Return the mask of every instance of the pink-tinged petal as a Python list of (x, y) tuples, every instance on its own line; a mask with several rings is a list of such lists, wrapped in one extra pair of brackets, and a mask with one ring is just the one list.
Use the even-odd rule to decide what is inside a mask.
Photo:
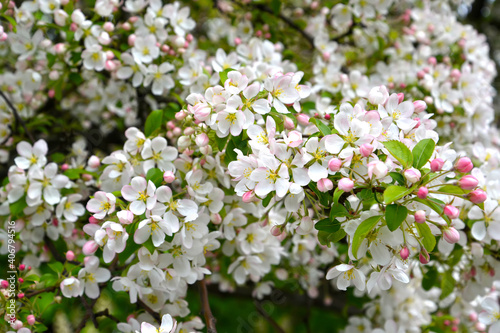
[(132, 186), (128, 185), (126, 185), (122, 188), (121, 193), (125, 200), (129, 201), (130, 202), (137, 200), (139, 197), (139, 195), (137, 191), (132, 188)]
[(157, 333), (158, 331), (155, 326), (152, 325), (148, 323), (144, 322), (141, 325), (141, 333)]
[(98, 200), (94, 198), (92, 199), (90, 199), (87, 204), (86, 207), (89, 212), (96, 213), (100, 211), (101, 209), (101, 201)]
[(324, 138), (325, 146), (326, 149), (329, 153), (334, 154), (338, 154), (342, 149), (345, 143), (345, 142), (341, 137), (336, 134), (331, 134), (333, 135), (329, 135)]

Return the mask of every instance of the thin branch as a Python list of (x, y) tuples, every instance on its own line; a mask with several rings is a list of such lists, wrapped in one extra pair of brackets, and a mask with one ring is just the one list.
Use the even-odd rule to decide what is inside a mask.
[[(92, 309), (95, 304), (97, 301), (97, 299), (94, 300), (93, 299), (90, 305), (87, 304), (90, 309), (91, 309), (90, 312), (87, 310), (82, 320), (75, 330), (74, 333), (80, 333), (82, 329), (86, 326), (87, 322), (87, 320), (93, 316), (93, 314)], [(95, 319), (94, 317), (93, 319)], [(95, 323), (94, 324), (95, 326)]]
[(356, 25), (357, 25), (356, 23), (352, 23), (348, 30), (345, 32), (337, 36), (332, 38), (331, 40), (334, 41), (338, 42), (339, 40), (352, 34)]
[(20, 122), (26, 134), (32, 142), (36, 142), (35, 141), (32, 135), (28, 130), (24, 121), (20, 116), (12, 103), (3, 92), (3, 91), (0, 90), (0, 95), (5, 101), (14, 114), (15, 120), (15, 125), (16, 131)]
[(284, 333), (286, 333), (285, 332), (275, 320), (262, 308), (261, 304), (257, 301), (254, 302), (254, 303), (257, 310), (273, 327), (275, 331), (275, 332)]
[(96, 318), (93, 312), (93, 310), (92, 308), (95, 303), (90, 306), (84, 296), (81, 296), (80, 298), (86, 310), (88, 315), (91, 319), (93, 323), (95, 328), (98, 328), (98, 323)]
[(210, 306), (208, 299), (208, 293), (206, 283), (207, 282), (203, 279), (198, 282), (199, 291), (202, 305), (202, 315), (204, 316), (207, 328), (207, 333), (217, 333), (216, 326), (216, 320), (211, 311)]
[(56, 260), (62, 263), (68, 262), (72, 264), (80, 266), (81, 264), (80, 262), (72, 260), (71, 261), (67, 260), (66, 259), (66, 258), (59, 253), (51, 239), (46, 236), (44, 238), (44, 242), (51, 253)]
[(25, 296), (25, 297), (30, 298), (42, 293), (46, 292), (50, 292), (55, 290), (59, 287), (57, 285), (55, 286), (53, 286), (38, 290), (34, 291), (31, 293), (27, 293)]
[(105, 309), (105, 310), (98, 312), (97, 312), (93, 315), (96, 317), (104, 316), (111, 319), (119, 324), (120, 320), (114, 316), (110, 314), (108, 309)]
[(161, 319), (158, 313), (156, 312), (143, 302), (142, 300), (138, 299), (137, 302), (138, 305), (144, 309), (155, 319), (159, 322), (161, 322)]
[[(315, 48), (314, 42), (314, 38), (306, 32), (298, 25), (294, 21), (280, 13), (276, 14), (271, 8), (264, 4), (258, 3), (259, 4), (252, 3), (248, 3), (250, 4), (246, 5), (254, 8), (268, 13), (278, 18), (288, 25), (291, 28), (295, 30), (301, 34), (307, 41), (310, 45), (310, 48), (313, 49)], [(245, 5), (235, 1), (240, 7)]]

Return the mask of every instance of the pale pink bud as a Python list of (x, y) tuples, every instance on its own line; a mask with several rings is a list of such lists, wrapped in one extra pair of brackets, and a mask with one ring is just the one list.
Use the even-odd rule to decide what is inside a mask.
[(128, 45), (130, 46), (134, 46), (136, 38), (137, 37), (133, 34), (131, 34), (130, 36), (129, 34), (128, 41)]
[(320, 192), (327, 192), (333, 189), (333, 183), (330, 179), (326, 178), (321, 178), (317, 183), (317, 187)]
[(429, 263), (430, 259), (428, 252), (424, 249), (423, 248), (419, 255), (419, 259), (422, 264), (426, 264)]
[(473, 167), (472, 161), (467, 157), (461, 157), (457, 162), (455, 165), (455, 169), (459, 172), (463, 173), (467, 173), (471, 171)]
[(282, 231), (280, 227), (276, 226), (273, 226), (271, 229), (271, 234), (276, 237), (281, 235)]
[(184, 129), (184, 135), (188, 135), (187, 136), (194, 134), (195, 130), (191, 127), (188, 127)]
[(59, 72), (55, 70), (54, 70), (49, 73), (49, 79), (55, 81), (53, 80), (58, 80), (60, 76)]
[(414, 213), (415, 222), (422, 224), (426, 221), (426, 214), (424, 210), (419, 210)]
[(447, 206), (446, 204), (443, 211), (445, 215), (452, 219), (458, 218), (460, 211), (457, 207), (448, 204)]
[(245, 192), (242, 197), (242, 201), (246, 203), (249, 203), (253, 201), (255, 197), (255, 195), (253, 190), (252, 190)]
[(450, 76), (454, 79), (458, 81), (460, 79), (461, 75), (461, 74), (460, 70), (456, 69), (453, 69), (450, 74)]
[(415, 113), (419, 113), (423, 111), (427, 108), (427, 106), (426, 102), (421, 100), (418, 100), (413, 102), (414, 107), (414, 111)]
[(475, 328), (480, 332), (485, 332), (486, 330), (486, 325), (478, 321), (477, 323), (476, 321)]
[(176, 120), (180, 121), (186, 118), (187, 114), (187, 113), (181, 110), (182, 111), (177, 112), (175, 115)]
[(90, 216), (89, 219), (89, 223), (94, 224), (98, 224), (99, 222), (100, 221), (95, 218), (96, 217)]
[(90, 174), (85, 173), (83, 174), (82, 174), (81, 178), (86, 181), (89, 181), (93, 179), (93, 176)]
[(482, 203), (487, 200), (487, 196), (486, 192), (480, 189), (476, 189), (468, 194), (469, 199), (472, 203), (477, 204)]
[(96, 155), (92, 155), (89, 159), (88, 161), (88, 165), (92, 168), (98, 168), (100, 165), (100, 160)]
[[(12, 325), (11, 323), (11, 327), (16, 330), (21, 330), (19, 329), (23, 328), (23, 324), (20, 320), (16, 320)], [(18, 294), (18, 296), (22, 295), (20, 294), (22, 293)], [(24, 298), (24, 294), (22, 294), (23, 296)], [(21, 298), (23, 297), (18, 297)]]
[(137, 22), (139, 19), (139, 17), (135, 16), (133, 16), (129, 18), (128, 21), (133, 24)]
[(73, 261), (75, 259), (75, 255), (73, 251), (68, 251), (66, 254), (66, 259), (69, 261)]
[[(172, 132), (173, 132), (173, 135), (177, 137), (177, 136), (181, 135), (182, 131), (181, 128), (177, 127), (175, 128), (174, 128)], [(188, 139), (190, 138), (185, 137)]]
[(214, 214), (211, 214), (211, 219), (212, 223), (216, 224), (217, 225), (221, 223), (222, 222), (222, 218), (220, 214), (216, 213), (212, 213)]
[(404, 171), (404, 176), (409, 182), (414, 183), (418, 182), (420, 180), (421, 174), (419, 170), (414, 168), (411, 168)]
[(65, 163), (61, 165), (61, 169), (63, 172), (69, 169), (69, 165), (66, 163)]
[(235, 45), (240, 45), (241, 43), (241, 39), (238, 37), (237, 36), (234, 40)]
[(301, 113), (296, 116), (298, 123), (305, 126), (309, 124), (309, 121), (310, 117), (302, 113)]
[(470, 321), (475, 322), (478, 318), (478, 316), (476, 312), (473, 312), (469, 313), (468, 317)]
[(77, 24), (73, 22), (73, 23), (70, 24), (70, 29), (71, 31), (75, 32), (78, 28)]
[(115, 62), (111, 60), (107, 60), (105, 63), (105, 69), (110, 72), (115, 71), (117, 67), (116, 63)]
[(340, 170), (342, 166), (342, 162), (340, 159), (336, 158), (332, 158), (329, 162), (328, 164), (328, 168), (333, 172), (336, 172)]
[(403, 260), (409, 259), (408, 258), (410, 253), (408, 248), (406, 246), (404, 247), (400, 250), (400, 255)]
[(465, 190), (472, 190), (477, 187), (478, 183), (478, 181), (474, 176), (470, 175), (466, 175), (459, 180), (459, 187)]
[(130, 224), (132, 223), (134, 218), (134, 214), (131, 211), (127, 210), (122, 210), (117, 213), (117, 217), (118, 217), (120, 223), (125, 224)]
[(130, 23), (126, 22), (122, 24), (121, 28), (126, 31), (127, 31), (131, 30), (131, 26)]
[(302, 133), (298, 131), (291, 131), (285, 141), (289, 147), (297, 147), (303, 142), (302, 137)]
[(175, 174), (171, 171), (165, 171), (163, 177), (164, 181), (167, 183), (172, 183), (175, 179)]
[(431, 170), (432, 172), (436, 172), (441, 171), (443, 167), (445, 162), (444, 160), (440, 158), (435, 158), (437, 159), (432, 160), (430, 164)]
[(424, 72), (426, 71), (421, 70), (417, 72), (417, 77), (418, 79), (422, 79), (424, 78), (426, 73)]
[(398, 102), (401, 103), (404, 101), (404, 93), (399, 93), (397, 94), (398, 98)]
[(364, 143), (366, 144), (362, 144), (360, 148), (360, 152), (363, 157), (367, 157), (370, 156), (374, 149), (374, 146), (368, 143)]
[(70, 0), (61, 0), (60, 3), (63, 7), (64, 6), (68, 4)]
[(354, 187), (354, 183), (351, 179), (347, 178), (342, 178), (339, 182), (338, 184), (338, 188), (343, 191), (346, 192), (350, 192)]
[(418, 198), (422, 199), (426, 199), (429, 192), (428, 188), (423, 186), (421, 187), (420, 187), (417, 193)]
[(288, 130), (291, 130), (295, 129), (295, 125), (293, 121), (293, 120), (288, 117), (284, 116), (284, 128)]
[(433, 104), (433, 98), (430, 96), (425, 96), (424, 98), (424, 102), (428, 105)]
[(192, 42), (194, 39), (193, 35), (192, 34), (188, 34), (186, 37), (186, 39), (188, 42)]
[(115, 28), (113, 23), (111, 22), (105, 22), (103, 26), (103, 29), (108, 32), (110, 32), (114, 31), (114, 27)]
[(209, 141), (208, 135), (206, 133), (202, 133), (198, 135), (197, 134), (195, 141), (197, 146), (199, 147), (203, 147), (207, 145), (208, 145)]
[(388, 173), (388, 168), (386, 164), (384, 162), (380, 161), (373, 161), (369, 163), (368, 162), (367, 168), (368, 166), (368, 175), (370, 179), (374, 176), (377, 179), (385, 178)]
[(51, 88), (48, 92), (48, 97), (50, 98), (54, 98), (55, 96), (55, 91), (52, 89)]
[(213, 151), (211, 146), (209, 145), (205, 146), (200, 148), (200, 152), (204, 155), (208, 155), (212, 154)]
[(84, 245), (82, 249), (83, 254), (89, 256), (87, 255), (91, 255), (95, 253), (99, 247), (99, 246), (95, 241), (91, 240), (88, 240)]
[(460, 235), (458, 231), (453, 227), (451, 227), (443, 230), (443, 237), (445, 240), (446, 241), (451, 244), (457, 243), (460, 239)]
[(431, 65), (436, 65), (437, 63), (437, 61), (435, 57), (429, 57), (428, 59), (428, 63)]

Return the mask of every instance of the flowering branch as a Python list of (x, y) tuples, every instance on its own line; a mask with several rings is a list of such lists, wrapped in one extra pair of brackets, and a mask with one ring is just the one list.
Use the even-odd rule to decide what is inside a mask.
[(204, 316), (207, 328), (207, 333), (217, 333), (216, 326), (216, 320), (211, 311), (209, 302), (208, 297), (208, 293), (206, 283), (207, 282), (203, 279), (198, 282), (199, 291), (201, 300), (202, 310), (202, 315)]
[(12, 103), (7, 97), (4, 93), (4, 92), (0, 90), (0, 95), (5, 101), (14, 114), (15, 120), (15, 128), (17, 129), (20, 122), (26, 134), (29, 138), (31, 142), (35, 142), (34, 138), (30, 132), (28, 130), (24, 121), (20, 116)]

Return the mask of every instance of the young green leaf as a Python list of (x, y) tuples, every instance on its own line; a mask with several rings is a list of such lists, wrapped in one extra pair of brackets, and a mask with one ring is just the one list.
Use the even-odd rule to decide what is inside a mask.
[(146, 180), (150, 180), (154, 183), (156, 187), (158, 187), (162, 184), (163, 180), (163, 173), (160, 169), (156, 168), (151, 168), (153, 169), (149, 169), (146, 176)]
[(318, 239), (320, 243), (321, 244), (330, 247), (330, 244), (338, 242), (346, 236), (346, 233), (342, 228), (334, 233), (332, 233), (324, 231), (319, 231), (318, 234)]
[(416, 226), (420, 236), (422, 237), (422, 243), (427, 251), (430, 252), (433, 250), (436, 244), (436, 240), (434, 235), (432, 233), (429, 226), (425, 223), (415, 223)]
[(413, 192), (414, 188), (414, 187), (408, 189), (408, 188), (400, 186), (394, 185), (390, 185), (384, 192), (384, 201), (387, 205), (395, 201), (400, 199), (405, 196)]
[(163, 110), (159, 109), (160, 110), (155, 110), (150, 113), (146, 120), (145, 124), (144, 133), (146, 137), (150, 136), (153, 132), (162, 126)]
[(356, 259), (357, 257), (357, 253), (362, 242), (366, 237), (371, 230), (375, 227), (382, 217), (382, 215), (376, 215), (378, 216), (373, 216), (367, 219), (362, 222), (361, 223), (356, 230), (352, 241), (352, 253)]
[(387, 225), (390, 231), (394, 231), (401, 225), (408, 215), (408, 209), (404, 206), (397, 204), (391, 204), (386, 207), (385, 217)]
[(434, 152), (435, 144), (434, 140), (430, 139), (423, 139), (414, 147), (412, 151), (413, 159), (413, 167), (419, 169), (425, 165), (428, 161)]
[(316, 125), (316, 126), (324, 136), (331, 134), (331, 130), (329, 127), (319, 120), (315, 118), (311, 118), (310, 121)]
[(441, 286), (441, 291), (440, 299), (444, 299), (445, 298), (452, 293), (455, 287), (456, 281), (453, 277), (451, 271), (447, 271), (442, 275)]
[(236, 69), (230, 68), (228, 68), (223, 71), (219, 73), (220, 79), (222, 86), (224, 86), (225, 82), (226, 81), (228, 77), (227, 75), (230, 71), (234, 71)]
[(412, 153), (404, 143), (394, 140), (389, 140), (391, 141), (382, 142), (383, 144), (391, 154), (395, 158), (399, 161), (404, 168), (408, 168), (412, 166), (413, 162), (413, 157)]
[(315, 229), (332, 233), (334, 233), (340, 229), (340, 222), (337, 220), (331, 220), (328, 218), (318, 221), (315, 225)]

